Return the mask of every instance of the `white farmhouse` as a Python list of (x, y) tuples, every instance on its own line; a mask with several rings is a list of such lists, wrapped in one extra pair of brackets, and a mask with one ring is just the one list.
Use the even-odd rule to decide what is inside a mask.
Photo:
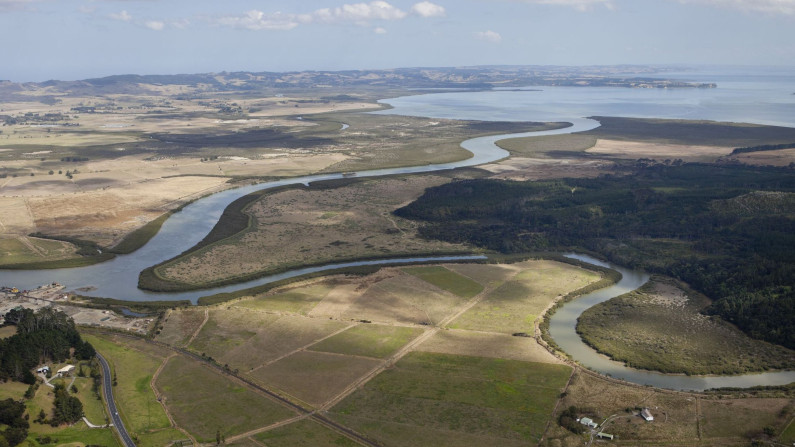
[(63, 377), (69, 375), (75, 370), (75, 366), (73, 365), (67, 365), (57, 370), (57, 375)]

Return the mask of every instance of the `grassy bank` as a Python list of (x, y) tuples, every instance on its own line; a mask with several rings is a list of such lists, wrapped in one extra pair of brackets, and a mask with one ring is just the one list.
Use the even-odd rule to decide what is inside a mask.
[(124, 237), (119, 243), (112, 247), (104, 247), (94, 242), (72, 237), (55, 235), (48, 235), (40, 233), (33, 233), (29, 237), (65, 242), (74, 245), (77, 249), (76, 253), (79, 257), (48, 261), (31, 262), (0, 265), (1, 269), (24, 270), (55, 269), (84, 267), (111, 260), (117, 255), (132, 253), (143, 246), (156, 235), (166, 220), (173, 214), (182, 208), (182, 207), (164, 214)]
[(604, 267), (598, 266), (562, 256), (558, 255), (556, 260), (560, 262), (565, 262), (579, 267), (585, 269), (598, 272), (602, 275), (602, 279), (567, 294), (546, 311), (539, 325), (542, 339), (551, 348), (566, 355), (564, 351), (557, 345), (549, 333), (549, 326), (550, 320), (555, 311), (566, 303), (578, 297), (612, 285), (621, 280), (622, 276), (620, 272)]
[(669, 373), (684, 373), (690, 375), (718, 374), (722, 375), (764, 371), (772, 369), (795, 369), (795, 352), (782, 347), (752, 339), (729, 324), (716, 318), (698, 313), (711, 303), (707, 298), (690, 290), (684, 290), (671, 281), (657, 278), (639, 289), (595, 306), (583, 312), (578, 321), (577, 330), (585, 342), (601, 353), (632, 367)]
[(175, 213), (182, 209), (182, 207), (166, 213), (129, 234), (117, 244), (115, 246), (105, 249), (105, 251), (116, 254), (128, 254), (133, 252), (142, 247), (157, 234), (165, 221)]

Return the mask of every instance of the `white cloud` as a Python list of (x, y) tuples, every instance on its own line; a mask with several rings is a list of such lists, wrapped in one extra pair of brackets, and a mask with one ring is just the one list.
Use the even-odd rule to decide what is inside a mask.
[[(254, 30), (290, 30), (300, 25), (316, 23), (329, 24), (346, 24), (350, 23), (367, 27), (371, 21), (392, 21), (406, 19), (410, 14), (385, 1), (378, 0), (376, 1), (347, 4), (338, 7), (318, 9), (313, 12), (305, 14), (286, 13), (278, 12), (270, 13), (257, 10), (252, 10), (242, 15), (221, 17), (212, 21), (219, 25)], [(412, 6), (411, 14), (424, 18), (444, 15), (444, 8), (429, 2), (425, 1)]]
[(595, 6), (602, 6), (611, 10), (615, 8), (612, 0), (520, 0), (526, 3), (532, 3), (546, 5), (562, 6), (571, 7), (579, 11), (587, 11), (591, 9)]
[(445, 8), (441, 6), (427, 1), (422, 1), (424, 2), (417, 3), (412, 6), (411, 11), (414, 14), (424, 18), (431, 17), (441, 17), (445, 15)]
[(772, 14), (795, 15), (795, 0), (679, 0), (680, 3), (688, 3), (703, 4), (721, 7), (731, 8), (749, 12), (758, 12)]
[(387, 34), (387, 30), (385, 28), (381, 27), (378, 27), (373, 30), (375, 34)]
[(109, 17), (114, 20), (125, 21), (123, 22), (128, 22), (132, 21), (132, 16), (125, 10), (123, 10), (119, 13), (113, 13), (109, 14)]
[(181, 19), (170, 22), (171, 26), (178, 29), (185, 29), (190, 25), (190, 21), (187, 19)]
[(161, 21), (149, 20), (151, 21), (148, 21), (144, 22), (144, 26), (147, 28), (157, 31), (161, 31), (165, 27), (165, 23)]
[(224, 17), (217, 20), (217, 24), (240, 28), (254, 30), (289, 30), (294, 28), (299, 25), (296, 15), (289, 14), (275, 13), (269, 14), (256, 10), (252, 10), (241, 16), (236, 16)]
[(489, 30), (475, 33), (476, 38), (485, 41), (493, 43), (499, 43), (502, 41), (502, 37), (499, 33)]
[(312, 14), (312, 18), (316, 21), (330, 23), (348, 22), (361, 23), (373, 20), (397, 20), (405, 18), (407, 13), (399, 9), (384, 1), (373, 1), (369, 3), (345, 4), (341, 7), (320, 9), (316, 11)]

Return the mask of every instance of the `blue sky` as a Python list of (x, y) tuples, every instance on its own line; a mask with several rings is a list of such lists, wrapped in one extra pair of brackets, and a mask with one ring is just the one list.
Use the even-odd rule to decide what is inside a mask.
[(795, 0), (434, 0), (430, 1), (402, 0), (357, 1), (343, 0), (261, 1), (239, 0), (0, 0), (0, 78), (16, 81), (69, 80), (117, 74), (158, 74), (245, 71), (329, 70), (502, 64), (513, 65), (675, 64), (795, 65)]

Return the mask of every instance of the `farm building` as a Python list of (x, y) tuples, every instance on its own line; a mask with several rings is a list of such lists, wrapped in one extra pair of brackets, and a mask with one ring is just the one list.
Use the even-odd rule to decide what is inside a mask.
[(579, 418), (578, 422), (591, 428), (595, 428), (599, 425), (592, 420), (592, 419), (585, 417), (584, 417), (580, 419)]
[(75, 366), (73, 365), (66, 365), (57, 371), (57, 375), (60, 376), (65, 376), (70, 374), (75, 370)]
[(604, 432), (600, 432), (596, 434), (599, 438), (612, 440), (614, 439), (614, 435), (605, 433)]
[(654, 418), (653, 416), (647, 408), (645, 408), (641, 411), (641, 415), (646, 421), (650, 422), (654, 420)]

